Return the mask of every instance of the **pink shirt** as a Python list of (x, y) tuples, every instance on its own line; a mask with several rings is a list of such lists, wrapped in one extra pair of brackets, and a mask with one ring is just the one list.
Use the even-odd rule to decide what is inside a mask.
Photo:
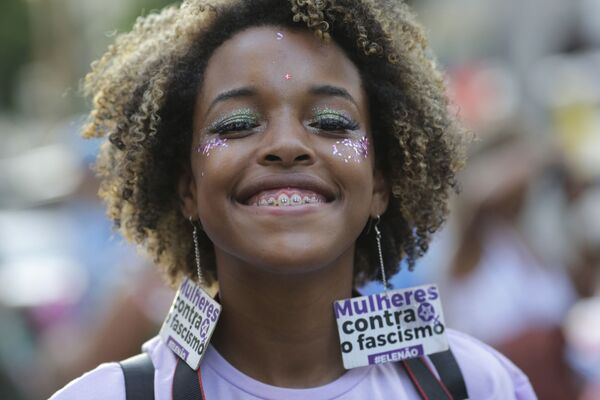
[[(262, 383), (244, 374), (233, 367), (211, 346), (208, 350), (201, 365), (204, 389), (207, 400), (226, 399), (241, 399), (245, 400), (270, 399), (302, 400), (311, 399), (374, 399), (394, 399), (417, 400), (421, 399), (401, 367), (394, 363), (352, 369), (331, 383), (318, 387), (303, 389), (292, 389), (276, 387)], [(449, 342), (463, 373), (470, 397), (474, 400), (508, 400), (512, 399), (525, 400), (537, 399), (526, 376), (506, 358), (488, 346), (464, 334), (447, 329)], [(102, 399), (125, 400), (124, 380), (121, 368), (118, 363), (106, 363), (76, 379), (51, 397), (51, 400), (98, 400)], [(143, 350), (149, 354), (155, 366), (155, 379), (154, 388), (156, 400), (164, 400), (171, 399), (171, 387), (176, 361), (175, 356), (162, 342), (159, 338), (155, 337), (143, 345)]]

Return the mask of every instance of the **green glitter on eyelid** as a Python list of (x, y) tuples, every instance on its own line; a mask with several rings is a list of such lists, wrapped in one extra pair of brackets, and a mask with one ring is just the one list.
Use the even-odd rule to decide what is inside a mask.
[(239, 118), (248, 117), (257, 120), (259, 119), (259, 114), (248, 108), (236, 110), (226, 115), (219, 118), (214, 122), (209, 125), (205, 130), (209, 132), (216, 132), (220, 126), (229, 120), (235, 120)]
[[(313, 119), (316, 119), (322, 117), (328, 116), (337, 120), (342, 121), (346, 123), (354, 125), (358, 130), (360, 124), (356, 121), (348, 114), (344, 112), (327, 107), (324, 108), (316, 107), (313, 110), (314, 115)], [(356, 131), (353, 128), (352, 131)]]
[(312, 110), (315, 116), (315, 117), (319, 117), (327, 115), (333, 116), (346, 119), (347, 120), (351, 121), (352, 119), (344, 113), (334, 109), (330, 108), (316, 108)]

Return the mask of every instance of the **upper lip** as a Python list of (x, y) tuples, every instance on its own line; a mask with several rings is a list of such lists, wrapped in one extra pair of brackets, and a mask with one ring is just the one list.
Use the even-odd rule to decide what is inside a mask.
[(254, 178), (244, 183), (235, 196), (237, 201), (244, 204), (252, 197), (263, 191), (292, 188), (311, 191), (321, 195), (329, 202), (335, 198), (335, 191), (325, 182), (320, 178), (313, 175), (293, 173), (276, 174), (265, 175)]

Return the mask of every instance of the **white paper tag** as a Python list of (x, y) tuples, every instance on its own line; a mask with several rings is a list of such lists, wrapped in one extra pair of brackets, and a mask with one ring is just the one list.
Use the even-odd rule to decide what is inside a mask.
[(342, 300), (334, 301), (334, 310), (338, 327), (344, 367), (348, 369), (369, 365), (414, 358), (447, 350), (449, 346), (445, 332), (445, 326), (438, 287), (433, 284)]
[(221, 311), (221, 305), (212, 298), (202, 289), (189, 279), (185, 278), (176, 294), (172, 305), (162, 326), (159, 334), (164, 343), (178, 356), (186, 362), (192, 369), (197, 370), (201, 360), (205, 352)]

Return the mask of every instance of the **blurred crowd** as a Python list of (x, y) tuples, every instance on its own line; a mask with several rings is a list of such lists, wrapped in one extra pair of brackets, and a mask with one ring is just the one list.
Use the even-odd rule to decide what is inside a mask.
[[(412, 273), (405, 266), (391, 281), (395, 288), (437, 281), (441, 290), (447, 323), (501, 350), (529, 375), (540, 399), (600, 400), (600, 73), (600, 0), (412, 0), (411, 4), (428, 31), (434, 52), (445, 70), (454, 109), (472, 134), (468, 164), (459, 177), (459, 193), (452, 198), (450, 217)], [(87, 106), (77, 94), (77, 82), (118, 32), (129, 28), (135, 16), (165, 5), (168, 1), (3, 0), (0, 16), (0, 308), (0, 398), (22, 400), (44, 398), (66, 382), (103, 361), (122, 359), (138, 352), (141, 342), (154, 335), (172, 299), (172, 291), (163, 285), (149, 263), (113, 231), (96, 196), (97, 184), (91, 168), (99, 143), (79, 139), (77, 133)], [(361, 289), (367, 294), (381, 289), (381, 285), (373, 282)]]

